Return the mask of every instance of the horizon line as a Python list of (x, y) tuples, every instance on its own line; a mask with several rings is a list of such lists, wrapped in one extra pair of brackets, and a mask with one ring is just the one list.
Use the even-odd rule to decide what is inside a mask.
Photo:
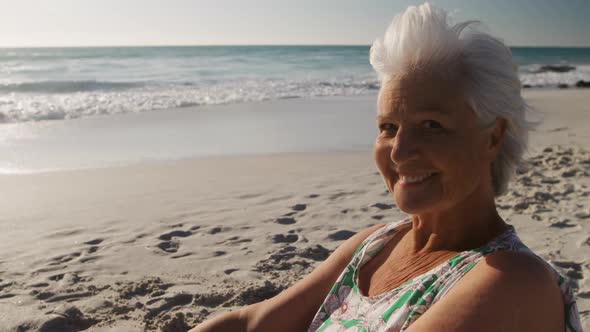
[[(160, 47), (238, 47), (250, 46), (253, 47), (266, 47), (275, 46), (279, 47), (284, 46), (300, 47), (313, 46), (325, 46), (344, 47), (359, 46), (371, 47), (371, 44), (349, 44), (327, 43), (323, 44), (317, 43), (313, 43), (309, 44), (123, 44), (101, 45), (32, 45), (10, 46), (6, 46), (0, 45), (0, 49), (35, 49), (70, 48), (137, 48)], [(590, 48), (590, 45), (586, 46), (572, 46), (550, 45), (506, 45), (510, 48)]]

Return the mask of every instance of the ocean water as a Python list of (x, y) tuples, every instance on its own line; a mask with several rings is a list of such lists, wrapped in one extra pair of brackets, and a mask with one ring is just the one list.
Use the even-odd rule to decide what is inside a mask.
[[(166, 109), (193, 106), (294, 98), (311, 98), (321, 96), (349, 96), (375, 94), (379, 87), (379, 83), (368, 61), (369, 46), (186, 46), (182, 47), (42, 48), (0, 49), (0, 122), (19, 122), (68, 119), (100, 114), (105, 115)], [(528, 87), (554, 88), (561, 84), (573, 85), (580, 80), (590, 81), (590, 48), (512, 48), (514, 59), (518, 65), (522, 84)]]

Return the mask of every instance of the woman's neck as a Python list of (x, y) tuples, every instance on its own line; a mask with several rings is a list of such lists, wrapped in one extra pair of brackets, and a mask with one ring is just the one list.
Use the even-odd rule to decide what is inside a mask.
[(474, 193), (462, 201), (448, 209), (442, 211), (432, 212), (421, 215), (413, 215), (411, 235), (413, 251), (423, 253), (442, 250), (451, 251), (462, 251), (482, 246), (507, 229), (507, 225), (498, 214), (495, 205), (493, 194), (484, 191), (483, 193)]

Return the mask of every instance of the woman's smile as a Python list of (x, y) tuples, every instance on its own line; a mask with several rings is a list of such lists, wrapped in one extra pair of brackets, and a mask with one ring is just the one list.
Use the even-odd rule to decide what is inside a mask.
[(439, 174), (435, 172), (429, 172), (427, 173), (420, 174), (414, 175), (399, 175), (398, 179), (397, 184), (410, 187), (411, 186), (417, 186), (425, 183), (432, 179), (435, 175)]

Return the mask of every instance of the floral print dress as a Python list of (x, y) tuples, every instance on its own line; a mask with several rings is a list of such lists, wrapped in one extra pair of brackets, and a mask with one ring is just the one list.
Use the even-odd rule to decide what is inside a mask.
[[(493, 252), (503, 250), (532, 252), (520, 240), (516, 234), (513, 226), (484, 246), (476, 249), (462, 252), (431, 270), (405, 283), (390, 291), (371, 297), (363, 296), (358, 290), (358, 271), (383, 248), (396, 232), (405, 227), (411, 227), (411, 218), (388, 224), (367, 237), (356, 250), (350, 262), (338, 278), (313, 319), (307, 332), (329, 332), (344, 331), (373, 332), (393, 332), (404, 331), (430, 307), (442, 298), (482, 257)], [(561, 289), (565, 306), (566, 332), (582, 332), (581, 323), (572, 289), (558, 272), (551, 268)]]

